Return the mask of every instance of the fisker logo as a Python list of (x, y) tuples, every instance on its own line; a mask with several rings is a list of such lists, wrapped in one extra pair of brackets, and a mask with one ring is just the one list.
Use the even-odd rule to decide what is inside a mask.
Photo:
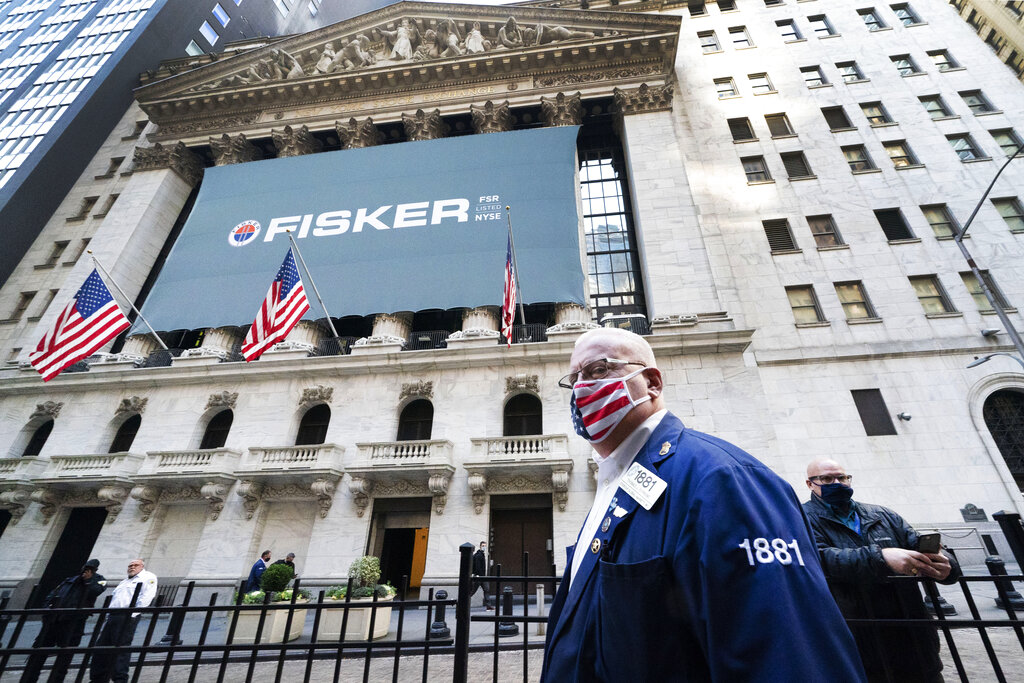
[(234, 227), (230, 232), (228, 238), (229, 244), (234, 247), (238, 247), (243, 246), (254, 240), (261, 233), (261, 227), (258, 221), (252, 220), (247, 220)]

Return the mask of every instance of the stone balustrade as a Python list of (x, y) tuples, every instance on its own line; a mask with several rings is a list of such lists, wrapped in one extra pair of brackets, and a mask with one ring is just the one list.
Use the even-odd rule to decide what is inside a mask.
[(52, 456), (48, 466), (42, 474), (41, 479), (54, 480), (68, 480), (82, 478), (118, 478), (129, 477), (136, 474), (145, 456), (124, 452), (122, 453), (79, 455), (64, 455)]
[(222, 449), (201, 449), (174, 451), (158, 451), (148, 452), (145, 461), (138, 471), (139, 476), (176, 476), (184, 474), (229, 473), (235, 469), (242, 454), (238, 450)]
[(414, 440), (405, 441), (361, 443), (357, 444), (360, 462), (367, 462), (375, 466), (397, 464), (408, 464), (451, 463), (453, 443), (446, 440)]
[(9, 458), (0, 458), (0, 482), (7, 483), (30, 480), (39, 476), (45, 471), (49, 464), (48, 458), (29, 457)]
[(556, 435), (536, 435), (486, 438), (472, 438), (472, 459), (490, 461), (564, 459), (568, 457), (568, 440), (566, 434)]
[(342, 466), (341, 457), (344, 450), (334, 444), (319, 444), (313, 445), (270, 447), (250, 447), (241, 464), (241, 470), (272, 471), (286, 469), (319, 469), (324, 468), (341, 470)]

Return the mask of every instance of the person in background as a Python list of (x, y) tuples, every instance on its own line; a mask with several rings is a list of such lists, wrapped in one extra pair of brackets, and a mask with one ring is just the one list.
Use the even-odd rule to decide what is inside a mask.
[[(127, 578), (121, 581), (114, 590), (109, 608), (149, 607), (157, 594), (157, 576), (145, 569), (142, 559), (134, 559), (129, 562), (127, 570)], [(90, 683), (106, 683), (110, 681), (117, 683), (127, 683), (131, 654), (128, 650), (112, 650), (94, 652), (90, 666)], [(126, 610), (122, 612), (110, 612), (95, 645), (122, 648), (131, 645), (141, 613)]]
[[(83, 566), (79, 574), (66, 578), (45, 597), (43, 606), (52, 609), (84, 609), (93, 607), (96, 599), (106, 588), (106, 579), (97, 572), (100, 562), (96, 559), (90, 559)], [(43, 616), (40, 632), (33, 643), (33, 648), (50, 647), (75, 647), (79, 645), (89, 613), (50, 613)], [(20, 679), (21, 683), (34, 683), (39, 676), (47, 655), (41, 654), (31, 654), (28, 659)], [(47, 680), (52, 683), (63, 681), (73, 657), (71, 653), (58, 653)]]
[(271, 556), (270, 549), (263, 551), (260, 558), (253, 565), (248, 577), (245, 590), (247, 593), (260, 590), (260, 579), (263, 573), (270, 564)]
[[(474, 554), (472, 560), (472, 572), (473, 576), (478, 577), (487, 576), (486, 542), (481, 541), (478, 548)], [(490, 611), (494, 609), (490, 603), (488, 597), (488, 586), (487, 582), (476, 579), (473, 591), (474, 595), (478, 587), (483, 589), (483, 603), (486, 610)]]
[[(852, 477), (836, 460), (820, 459), (808, 464), (806, 484), (812, 494), (804, 508), (815, 535), (825, 575), (837, 604), (846, 618), (896, 619), (900, 618), (929, 619), (917, 582), (890, 580), (897, 575), (926, 577), (944, 584), (954, 584), (962, 576), (958, 563), (941, 552), (919, 552), (920, 536), (895, 512), (885, 507), (853, 501)], [(867, 627), (854, 625), (853, 631), (869, 680), (905, 683), (938, 683), (943, 681), (938, 634), (933, 628), (880, 624)]]
[(291, 568), (293, 573), (293, 578), (298, 578), (297, 571), (294, 561), (295, 557), (296, 557), (295, 553), (288, 553), (285, 559), (280, 559), (272, 563), (275, 565), (279, 564), (283, 564)]

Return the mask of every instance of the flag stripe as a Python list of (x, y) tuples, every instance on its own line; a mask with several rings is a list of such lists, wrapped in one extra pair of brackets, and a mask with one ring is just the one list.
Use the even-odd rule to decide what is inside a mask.
[(272, 283), (241, 348), (242, 356), (249, 362), (257, 359), (267, 350), (277, 343), (283, 340), (295, 325), (310, 308), (295, 262), (291, 249), (289, 249), (275, 279)]
[(506, 337), (507, 348), (511, 348), (517, 293), (513, 267), (513, 262), (511, 234), (508, 235), (507, 253), (504, 276), (504, 291), (502, 307), (502, 334)]
[(600, 388), (592, 394), (583, 396), (577, 398), (577, 405), (581, 407), (587, 406), (592, 403), (603, 400), (608, 396), (621, 389), (623, 385), (620, 381), (616, 383), (611, 383)]

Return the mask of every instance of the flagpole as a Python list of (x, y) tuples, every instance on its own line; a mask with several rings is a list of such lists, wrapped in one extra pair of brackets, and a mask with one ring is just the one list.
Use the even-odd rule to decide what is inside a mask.
[(329, 326), (335, 339), (339, 337), (329, 313), (326, 308), (310, 272), (292, 235), (292, 230), (287, 231), (290, 243), (298, 256), (301, 264), (307, 275), (307, 277), (317, 299), (325, 313)]
[(100, 263), (91, 250), (87, 250), (94, 264), (109, 281), (136, 314), (145, 324), (150, 330), (153, 336), (157, 342), (164, 350), (169, 352), (168, 348), (150, 324), (118, 285), (112, 277)]
[(521, 285), (518, 271), (514, 241), (511, 223), (511, 213), (510, 206), (506, 205), (506, 213), (509, 238), (511, 245), (513, 268), (517, 292), (517, 296), (522, 324), (525, 327), (526, 322)]

